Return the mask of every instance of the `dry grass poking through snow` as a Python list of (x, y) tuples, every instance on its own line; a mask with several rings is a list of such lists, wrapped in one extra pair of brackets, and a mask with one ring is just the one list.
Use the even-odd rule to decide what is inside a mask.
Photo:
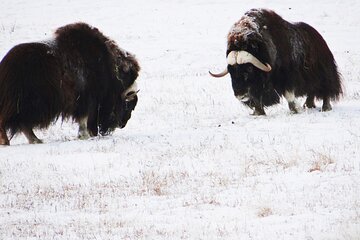
[(335, 162), (331, 155), (328, 153), (321, 153), (313, 151), (314, 159), (311, 167), (309, 171), (309, 172), (318, 171), (324, 171), (330, 164), (334, 164)]

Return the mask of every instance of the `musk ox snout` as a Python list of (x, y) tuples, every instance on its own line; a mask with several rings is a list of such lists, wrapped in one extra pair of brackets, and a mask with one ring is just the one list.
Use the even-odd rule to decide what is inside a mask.
[(247, 93), (246, 93), (242, 95), (235, 95), (236, 98), (243, 103), (249, 101), (250, 99), (250, 95)]

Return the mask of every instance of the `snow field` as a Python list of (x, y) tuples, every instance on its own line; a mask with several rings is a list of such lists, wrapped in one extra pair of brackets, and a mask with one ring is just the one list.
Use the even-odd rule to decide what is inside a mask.
[[(46, 143), (39, 145), (29, 145), (21, 134), (12, 140), (12, 147), (0, 147), (0, 239), (360, 239), (360, 163), (360, 76), (359, 17), (355, 10), (360, 8), (358, 1), (334, 2), (320, 1), (240, 1), (130, 1), (39, 1), (35, 2), (3, 0), (0, 7), (0, 52), (1, 58), (15, 44), (49, 38), (56, 27), (75, 21), (85, 21), (97, 27), (122, 47), (136, 54), (142, 67), (139, 83), (139, 103), (125, 129), (115, 131), (112, 136), (94, 138), (84, 141), (77, 140), (77, 126), (70, 121), (57, 122), (47, 130), (39, 130), (35, 133)], [(326, 39), (335, 56), (344, 79), (345, 95), (339, 103), (335, 103), (331, 112), (319, 112), (321, 102), (317, 102), (318, 108), (298, 115), (290, 114), (285, 99), (281, 104), (267, 109), (265, 118), (249, 116), (251, 111), (240, 104), (233, 96), (229, 77), (218, 79), (211, 78), (206, 71), (221, 71), (225, 66), (226, 35), (231, 26), (247, 10), (254, 7), (269, 7), (290, 21), (304, 21), (314, 26)]]

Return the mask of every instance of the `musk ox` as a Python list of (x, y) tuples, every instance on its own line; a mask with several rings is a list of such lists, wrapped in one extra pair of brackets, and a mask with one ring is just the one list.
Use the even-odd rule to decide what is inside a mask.
[[(33, 128), (47, 128), (51, 123), (59, 118), (71, 118), (79, 124), (79, 138), (84, 139), (99, 134), (104, 135), (110, 133), (117, 127), (123, 128), (129, 119), (137, 103), (136, 79), (140, 68), (138, 62), (133, 55), (119, 48), (114, 41), (103, 35), (99, 30), (84, 23), (76, 23), (57, 28), (54, 38), (46, 41), (20, 44), (12, 48), (5, 56), (0, 64), (0, 145), (9, 145), (9, 140), (18, 132), (23, 132), (30, 143), (42, 143), (34, 134)], [(9, 132), (10, 138), (6, 137)]]
[(299, 113), (303, 109), (295, 98), (299, 96), (307, 96), (304, 107), (315, 108), (314, 98), (323, 99), (322, 111), (328, 111), (332, 109), (330, 100), (337, 100), (342, 93), (341, 79), (333, 55), (322, 36), (311, 26), (303, 22), (295, 23), (289, 23), (271, 10), (259, 9), (251, 9), (240, 20), (233, 25), (227, 37), (227, 68), (219, 74), (209, 73), (214, 77), (222, 77), (230, 73), (234, 95), (242, 102), (254, 109), (253, 115), (265, 115), (264, 107), (279, 103), (281, 96), (285, 97), (292, 112)]

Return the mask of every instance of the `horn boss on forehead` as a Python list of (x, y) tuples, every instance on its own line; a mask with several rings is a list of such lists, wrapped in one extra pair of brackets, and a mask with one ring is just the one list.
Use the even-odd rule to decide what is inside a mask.
[(237, 51), (236, 62), (237, 64), (241, 64), (250, 63), (261, 70), (266, 72), (270, 72), (272, 68), (271, 67), (267, 62), (265, 66), (260, 60), (255, 57), (250, 53), (245, 51), (239, 51), (238, 53)]
[[(265, 72), (270, 72), (272, 68), (271, 68), (270, 64), (266, 63), (266, 65), (264, 64), (250, 53), (245, 51), (232, 51), (228, 54), (227, 59), (227, 64), (231, 66), (233, 66), (237, 64), (243, 64), (250, 63), (254, 65), (256, 67)], [(209, 71), (210, 75), (214, 77), (222, 77), (228, 74), (228, 70), (226, 68), (223, 72), (216, 74), (213, 73)]]

